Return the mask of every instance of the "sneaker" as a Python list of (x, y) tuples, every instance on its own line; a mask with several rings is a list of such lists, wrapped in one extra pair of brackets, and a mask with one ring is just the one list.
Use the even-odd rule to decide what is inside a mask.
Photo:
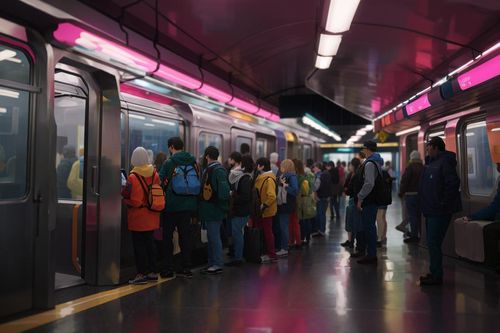
[(202, 272), (200, 273), (207, 275), (212, 275), (221, 274), (223, 272), (222, 268), (221, 268), (217, 266), (212, 266), (202, 270)]
[(232, 267), (238, 267), (242, 265), (243, 265), (244, 262), (241, 260), (234, 260), (232, 261), (231, 261), (227, 263), (225, 263), (225, 266)]
[(366, 256), (362, 258), (358, 260), (357, 259), (357, 263), (362, 264), (372, 264), (376, 265), (378, 260), (377, 257), (372, 257)]
[(146, 276), (142, 274), (137, 274), (134, 279), (130, 280), (129, 279), (129, 284), (138, 285), (147, 284), (148, 280)]
[(319, 236), (324, 237), (326, 235), (325, 232), (320, 231), (318, 232)]
[(264, 255), (260, 257), (261, 262), (262, 264), (266, 263), (270, 263), (278, 261), (276, 257), (273, 258), (268, 255)]
[(146, 275), (146, 279), (150, 282), (157, 282), (158, 280), (158, 274), (154, 273), (150, 273)]
[(316, 237), (320, 236), (320, 233), (318, 232), (313, 232), (309, 235), (312, 237)]
[(193, 273), (188, 269), (184, 269), (182, 270), (178, 272), (177, 271), (177, 276), (190, 279), (191, 278), (193, 277)]
[(351, 242), (348, 240), (340, 244), (342, 247), (349, 247), (351, 246)]
[(443, 282), (442, 278), (435, 277), (430, 274), (429, 274), (426, 276), (420, 277), (420, 286), (427, 286), (442, 285), (443, 283)]
[(166, 279), (174, 278), (175, 276), (174, 272), (172, 271), (163, 271), (160, 273), (160, 277), (163, 278), (168, 278)]
[(286, 250), (280, 250), (276, 252), (276, 255), (279, 257), (284, 257), (288, 256), (288, 251)]
[(401, 224), (398, 225), (394, 228), (399, 231), (404, 233), (406, 232), (406, 228), (405, 225)]
[(404, 238), (404, 243), (419, 243), (420, 239), (417, 237), (409, 237), (405, 239)]

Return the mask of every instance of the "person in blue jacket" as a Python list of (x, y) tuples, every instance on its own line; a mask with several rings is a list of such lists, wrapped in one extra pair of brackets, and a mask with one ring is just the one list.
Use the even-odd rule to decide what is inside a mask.
[(456, 170), (457, 164), (456, 154), (446, 150), (444, 141), (439, 137), (433, 137), (426, 145), (427, 154), (425, 166), (421, 176), (419, 188), (419, 199), (422, 212), (426, 220), (427, 236), (427, 243), (429, 251), (430, 263), (430, 273), (424, 276), (420, 277), (420, 285), (441, 285), (443, 281), (442, 254), (442, 246), (452, 215), (462, 209), (460, 190), (460, 180)]
[[(480, 221), (500, 221), (500, 183), (499, 181), (496, 194), (492, 202), (486, 207), (468, 216), (464, 218), (469, 221), (473, 220)], [(497, 170), (500, 174), (500, 163), (497, 163)]]

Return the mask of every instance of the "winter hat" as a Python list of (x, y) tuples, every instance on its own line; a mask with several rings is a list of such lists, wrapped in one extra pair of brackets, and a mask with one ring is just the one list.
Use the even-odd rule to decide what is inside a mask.
[(135, 148), (132, 154), (131, 160), (131, 164), (135, 167), (142, 166), (150, 164), (149, 162), (149, 158), (148, 153), (146, 149), (142, 147), (138, 147), (136, 148)]
[(275, 152), (274, 152), (270, 154), (270, 161), (272, 164), (276, 164), (277, 163), (279, 158), (279, 154)]
[(413, 150), (410, 154), (410, 159), (413, 160), (420, 160), (421, 158), (419, 152), (417, 150)]

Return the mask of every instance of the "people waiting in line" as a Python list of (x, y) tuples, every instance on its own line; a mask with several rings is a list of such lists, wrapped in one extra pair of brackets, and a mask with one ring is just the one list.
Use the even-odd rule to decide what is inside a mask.
[(419, 186), (422, 173), (424, 167), (423, 162), (418, 151), (415, 150), (410, 153), (410, 160), (401, 178), (401, 181), (399, 194), (400, 198), (404, 198), (404, 202), (407, 210), (410, 227), (410, 236), (403, 241), (406, 243), (418, 243), (420, 239), (421, 210), (419, 200)]
[(222, 165), (218, 160), (219, 156), (219, 151), (216, 147), (210, 146), (205, 149), (204, 156), (204, 165), (202, 177), (202, 192), (199, 205), (199, 217), (207, 231), (208, 243), (208, 266), (202, 270), (202, 274), (218, 274), (222, 273), (223, 263), (221, 233), (220, 233), (222, 221), (229, 210), (230, 202), (230, 187), (226, 171)]
[(462, 208), (460, 192), (460, 181), (456, 169), (457, 163), (456, 154), (445, 149), (445, 142), (439, 137), (433, 137), (426, 145), (427, 155), (419, 186), (419, 194), (421, 209), (426, 221), (427, 243), (430, 259), (429, 274), (420, 277), (420, 285), (439, 285), (443, 283), (442, 253), (442, 244), (453, 214), (461, 210)]
[(280, 163), (280, 174), (278, 184), (278, 210), (280, 229), (280, 245), (279, 249), (276, 253), (278, 257), (285, 257), (288, 255), (289, 239), (289, 224), (293, 214), (296, 213), (296, 197), (298, 194), (298, 182), (293, 161), (289, 159), (286, 159)]
[(316, 199), (316, 207), (317, 213), (314, 225), (313, 226), (313, 231), (312, 236), (325, 236), (326, 230), (326, 211), (328, 203), (328, 199), (331, 195), (331, 177), (329, 172), (323, 168), (323, 163), (315, 163), (313, 166), (313, 171), (315, 175), (315, 179), (313, 189)]
[[(150, 281), (158, 281), (156, 263), (156, 259), (154, 247), (153, 232), (159, 228), (160, 220), (160, 211), (155, 211), (149, 206), (153, 203), (147, 203), (150, 197), (147, 188), (155, 183), (160, 188), (160, 179), (152, 164), (150, 164), (148, 153), (143, 147), (137, 147), (133, 152), (131, 158), (131, 164), (133, 168), (128, 177), (126, 186), (122, 190), (123, 201), (127, 208), (128, 229), (131, 231), (137, 271), (136, 277), (128, 282), (132, 284), (144, 284)], [(159, 193), (163, 198), (163, 193)]]
[(277, 260), (273, 230), (273, 218), (277, 213), (277, 183), (275, 174), (271, 169), (271, 165), (269, 159), (263, 157), (256, 160), (256, 171), (255, 188), (259, 196), (261, 207), (261, 212), (262, 218), (256, 221), (258, 227), (263, 228), (264, 237), (264, 241), (267, 253), (261, 256), (261, 262), (266, 263), (273, 262)]
[(253, 175), (254, 167), (252, 158), (248, 155), (243, 156), (237, 152), (233, 152), (230, 156), (230, 164), (233, 164), (229, 174), (229, 181), (231, 193), (231, 204), (229, 216), (230, 216), (231, 234), (233, 240), (234, 250), (234, 260), (225, 264), (227, 266), (239, 266), (243, 264), (244, 228), (248, 221), (250, 214), (250, 210), (252, 197)]
[[(166, 207), (161, 216), (163, 232), (164, 261), (161, 276), (165, 278), (171, 278), (176, 275), (181, 277), (192, 278), (191, 265), (191, 248), (190, 223), (192, 215), (196, 214), (198, 206), (198, 197), (200, 190), (199, 178), (199, 171), (194, 157), (189, 153), (184, 151), (184, 144), (181, 138), (177, 137), (169, 138), (167, 143), (168, 149), (171, 155), (165, 162), (161, 168), (159, 175), (164, 188), (166, 201)], [(173, 241), (173, 235), (176, 228), (179, 236), (179, 244), (181, 252), (181, 268), (174, 274)], [(184, 182), (185, 178), (189, 182)]]

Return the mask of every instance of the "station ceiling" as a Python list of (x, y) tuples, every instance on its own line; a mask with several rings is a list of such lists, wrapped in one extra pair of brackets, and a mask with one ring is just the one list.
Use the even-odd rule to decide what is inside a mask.
[[(291, 95), (318, 94), (364, 119), (373, 119), (376, 113), (385, 111), (438, 80), (498, 41), (500, 28), (500, 0), (361, 0), (351, 28), (344, 36), (338, 53), (328, 70), (315, 70), (314, 65), (318, 39), (325, 23), (329, 0), (139, 0), (82, 0), (80, 1), (115, 19), (121, 18), (124, 25), (145, 35), (153, 36), (155, 29), (155, 6), (158, 1), (160, 44), (221, 77), (230, 79), (244, 89), (277, 106), (281, 97)], [(335, 108), (331, 108), (334, 115), (329, 117), (329, 124), (337, 126)]]

